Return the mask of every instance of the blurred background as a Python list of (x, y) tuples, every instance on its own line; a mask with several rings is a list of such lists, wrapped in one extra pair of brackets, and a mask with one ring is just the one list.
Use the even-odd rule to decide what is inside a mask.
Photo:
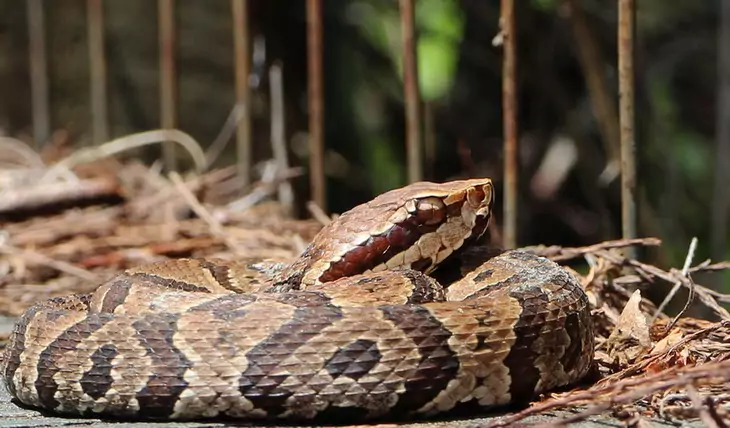
[[(215, 140), (221, 152), (207, 167), (216, 169), (237, 163), (236, 119), (250, 123), (249, 169), (243, 182), (260, 180), (265, 162), (275, 156), (271, 119), (283, 126), (285, 154), (289, 166), (303, 168), (292, 180), (296, 217), (310, 216), (305, 205), (313, 197), (310, 188), (309, 116), (306, 1), (302, 0), (161, 0), (99, 0), (29, 1), (0, 0), (0, 135), (15, 138), (44, 153), (94, 146), (118, 137), (171, 126), (188, 134), (207, 150)], [(617, 0), (528, 0), (515, 2), (519, 152), (517, 245), (584, 245), (621, 237), (617, 47)], [(700, 240), (694, 261), (730, 259), (727, 247), (730, 193), (730, 59), (730, 9), (719, 0), (638, 0), (636, 13), (635, 90), (638, 236), (658, 236), (664, 245), (643, 255), (659, 265), (681, 267), (693, 236)], [(321, 159), (326, 191), (325, 213), (339, 213), (381, 192), (408, 183), (400, 3), (392, 0), (322, 0), (323, 153)], [(422, 113), (423, 179), (440, 181), (463, 177), (491, 176), (499, 189), (497, 203), (501, 207), (504, 170), (502, 90), (503, 47), (500, 42), (500, 2), (479, 0), (416, 0), (415, 5), (419, 81)], [(164, 157), (167, 169), (189, 170), (193, 165), (183, 149), (163, 153), (162, 145), (148, 145), (122, 154), (151, 164)], [(237, 104), (237, 53), (248, 69), (238, 79), (250, 93), (243, 114)], [(496, 232), (502, 225), (501, 208), (496, 215)]]

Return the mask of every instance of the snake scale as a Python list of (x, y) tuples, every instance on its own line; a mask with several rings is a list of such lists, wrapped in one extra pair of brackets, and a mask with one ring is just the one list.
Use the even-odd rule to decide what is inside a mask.
[(420, 418), (457, 409), (473, 410), (514, 403), (526, 403), (538, 393), (577, 382), (589, 371), (593, 357), (593, 329), (587, 296), (572, 274), (549, 260), (519, 250), (506, 251), (474, 267), (449, 284), (441, 285), (431, 273), (446, 259), (452, 259), (481, 239), (489, 223), (493, 202), (493, 183), (487, 178), (436, 183), (420, 182), (389, 191), (347, 212), (323, 228), (299, 257), (289, 263), (187, 259), (171, 260), (130, 269), (104, 283), (92, 293), (50, 299), (29, 308), (17, 322), (2, 359), (2, 375), (15, 401), (57, 414), (119, 418), (131, 420), (229, 418), (287, 421), (358, 421), (389, 418)]

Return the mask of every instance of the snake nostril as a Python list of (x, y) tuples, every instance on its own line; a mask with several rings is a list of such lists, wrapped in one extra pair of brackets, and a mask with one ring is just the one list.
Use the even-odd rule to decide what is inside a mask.
[(484, 203), (486, 199), (486, 194), (484, 187), (480, 188), (472, 187), (467, 190), (467, 200), (470, 206), (475, 209), (481, 207)]
[(483, 201), (484, 205), (488, 205), (491, 204), (493, 196), (493, 188), (491, 184), (485, 184), (482, 188), (484, 195)]

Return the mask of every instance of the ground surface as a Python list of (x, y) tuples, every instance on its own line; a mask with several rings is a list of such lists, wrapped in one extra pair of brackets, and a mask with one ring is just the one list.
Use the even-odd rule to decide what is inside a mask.
[[(0, 427), (78, 427), (101, 428), (122, 428), (128, 426), (138, 427), (143, 426), (191, 428), (216, 427), (225, 427), (224, 423), (156, 423), (152, 424), (138, 423), (107, 422), (91, 419), (71, 419), (42, 416), (39, 412), (22, 408), (10, 402), (10, 398), (4, 388), (0, 388)], [(492, 420), (492, 418), (476, 418), (474, 419), (443, 422), (406, 424), (402, 427), (421, 428), (444, 428), (448, 427), (467, 428), (483, 426)], [(601, 416), (597, 416), (587, 421), (572, 426), (590, 428), (623, 427), (623, 424), (612, 418)], [(567, 416), (568, 412), (557, 412), (547, 415), (529, 418), (524, 421), (531, 424), (549, 423), (557, 420), (563, 416)], [(670, 427), (678, 425), (671, 425), (657, 421), (652, 421), (652, 426), (661, 427)], [(700, 424), (684, 424), (685, 427), (704, 426)], [(391, 427), (394, 425), (375, 425), (373, 427)]]

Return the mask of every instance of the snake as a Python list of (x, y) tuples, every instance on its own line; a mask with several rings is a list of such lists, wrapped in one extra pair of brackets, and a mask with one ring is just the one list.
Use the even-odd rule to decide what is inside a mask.
[(16, 322), (4, 352), (0, 373), (14, 402), (55, 415), (136, 420), (170, 420), (225, 419), (288, 422), (426, 419), (460, 412), (480, 413), (503, 406), (526, 405), (541, 393), (576, 384), (590, 372), (594, 354), (594, 334), (588, 297), (573, 273), (553, 261), (519, 249), (504, 250), (472, 266), (461, 266), (451, 282), (437, 279), (439, 271), (485, 241), (494, 203), (494, 185), (488, 177), (439, 182), (418, 182), (385, 192), (341, 214), (321, 229), (299, 256), (292, 260), (260, 259), (169, 259), (127, 269), (98, 286), (93, 292), (52, 298), (29, 307)]

